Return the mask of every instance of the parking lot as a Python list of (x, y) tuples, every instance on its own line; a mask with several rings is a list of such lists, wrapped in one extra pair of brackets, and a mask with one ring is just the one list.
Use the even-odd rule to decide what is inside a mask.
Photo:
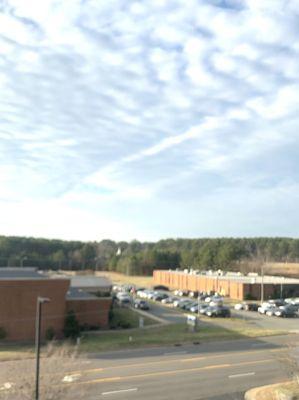
[[(234, 308), (235, 304), (231, 303), (229, 299), (220, 296), (216, 294), (209, 296), (203, 295), (199, 298), (190, 298), (187, 293), (172, 292), (164, 290), (153, 290), (145, 289), (139, 290), (135, 287), (131, 294), (131, 303), (134, 304), (134, 298), (142, 299), (149, 307), (148, 312), (171, 323), (179, 323), (186, 322), (186, 318), (188, 314), (197, 315), (202, 324), (217, 317), (217, 324), (225, 326), (228, 316), (232, 320), (237, 319), (244, 320), (254, 327), (267, 330), (273, 330), (295, 332), (299, 332), (299, 320), (298, 305), (296, 306), (294, 315), (290, 318), (281, 318), (271, 314), (267, 315), (254, 311), (237, 310)], [(275, 304), (270, 305), (279, 311), (281, 307), (286, 307), (277, 303), (277, 308)], [(286, 304), (287, 308), (290, 305)], [(266, 302), (264, 306), (268, 305)]]

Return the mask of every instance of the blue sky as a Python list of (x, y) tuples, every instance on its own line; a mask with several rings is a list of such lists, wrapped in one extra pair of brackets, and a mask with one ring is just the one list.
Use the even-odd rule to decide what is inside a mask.
[(247, 236), (299, 236), (299, 112), (299, 0), (190, 0), (186, 1), (162, 0), (139, 1), (115, 0), (0, 0), (0, 234), (90, 240), (108, 238), (119, 240), (155, 240), (166, 237)]

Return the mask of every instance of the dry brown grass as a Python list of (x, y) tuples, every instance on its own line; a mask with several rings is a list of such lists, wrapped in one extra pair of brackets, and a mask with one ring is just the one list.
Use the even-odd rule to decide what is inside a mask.
[(151, 287), (153, 284), (153, 279), (152, 277), (140, 276), (127, 276), (123, 274), (115, 272), (107, 271), (98, 271), (97, 273), (96, 271), (96, 276), (105, 276), (109, 278), (114, 284), (133, 284), (139, 287)]
[(245, 397), (246, 400), (269, 400), (292, 399), (299, 399), (299, 388), (294, 383), (290, 382), (282, 383), (251, 389)]
[[(63, 381), (69, 369), (76, 361), (76, 348), (70, 345), (58, 346), (48, 345), (46, 357), (41, 359), (40, 368), (40, 398), (44, 400), (62, 400), (74, 399), (70, 391), (70, 386)], [(35, 382), (35, 359), (28, 359), (11, 362), (5, 362), (1, 365), (0, 374), (0, 400), (31, 400), (34, 398)]]
[(299, 279), (299, 263), (267, 263), (266, 266), (267, 274), (273, 274), (286, 276), (293, 277), (298, 277)]

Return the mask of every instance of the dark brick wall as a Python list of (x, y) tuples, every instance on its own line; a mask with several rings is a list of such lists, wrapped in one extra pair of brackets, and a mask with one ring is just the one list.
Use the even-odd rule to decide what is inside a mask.
[(0, 326), (6, 330), (8, 340), (17, 341), (21, 340), (26, 341), (33, 341), (35, 336), (36, 302), (38, 296), (49, 297), (51, 301), (42, 306), (42, 336), (44, 339), (47, 328), (52, 327), (55, 331), (58, 337), (62, 336), (66, 307), (65, 296), (71, 282), (67, 279), (25, 280), (0, 280)]
[(108, 328), (109, 322), (109, 312), (112, 300), (109, 298), (96, 298), (98, 299), (71, 300), (67, 300), (66, 305), (67, 311), (71, 310), (75, 312), (75, 313), (80, 325), (86, 324), (92, 326), (97, 326), (101, 328)]

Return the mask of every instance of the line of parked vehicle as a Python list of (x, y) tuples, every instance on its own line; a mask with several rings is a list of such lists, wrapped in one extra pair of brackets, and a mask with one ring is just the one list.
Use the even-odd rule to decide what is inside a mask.
[[(146, 300), (154, 301), (189, 312), (208, 316), (209, 317), (231, 317), (231, 309), (223, 304), (223, 298), (218, 293), (212, 292), (208, 293), (204, 292), (189, 292), (178, 290), (173, 292), (166, 291), (164, 287), (153, 289), (139, 288), (129, 285), (114, 287), (117, 302), (122, 305), (132, 305), (136, 308), (144, 310), (150, 310), (150, 305)], [(279, 299), (269, 300), (261, 304), (250, 302), (244, 302), (235, 304), (234, 309), (238, 311), (256, 311), (263, 315), (289, 318), (294, 317), (299, 317), (299, 298), (290, 298), (288, 299)]]
[(223, 305), (223, 298), (219, 294), (215, 293), (213, 295), (209, 295), (205, 293), (198, 293), (197, 300), (191, 298), (181, 297), (187, 294), (182, 291), (175, 291), (173, 294), (169, 292), (145, 289), (140, 289), (135, 293), (139, 298), (146, 299), (153, 301), (161, 302), (163, 304), (186, 311), (198, 314), (205, 315), (209, 317), (230, 317), (231, 315), (230, 308)]

